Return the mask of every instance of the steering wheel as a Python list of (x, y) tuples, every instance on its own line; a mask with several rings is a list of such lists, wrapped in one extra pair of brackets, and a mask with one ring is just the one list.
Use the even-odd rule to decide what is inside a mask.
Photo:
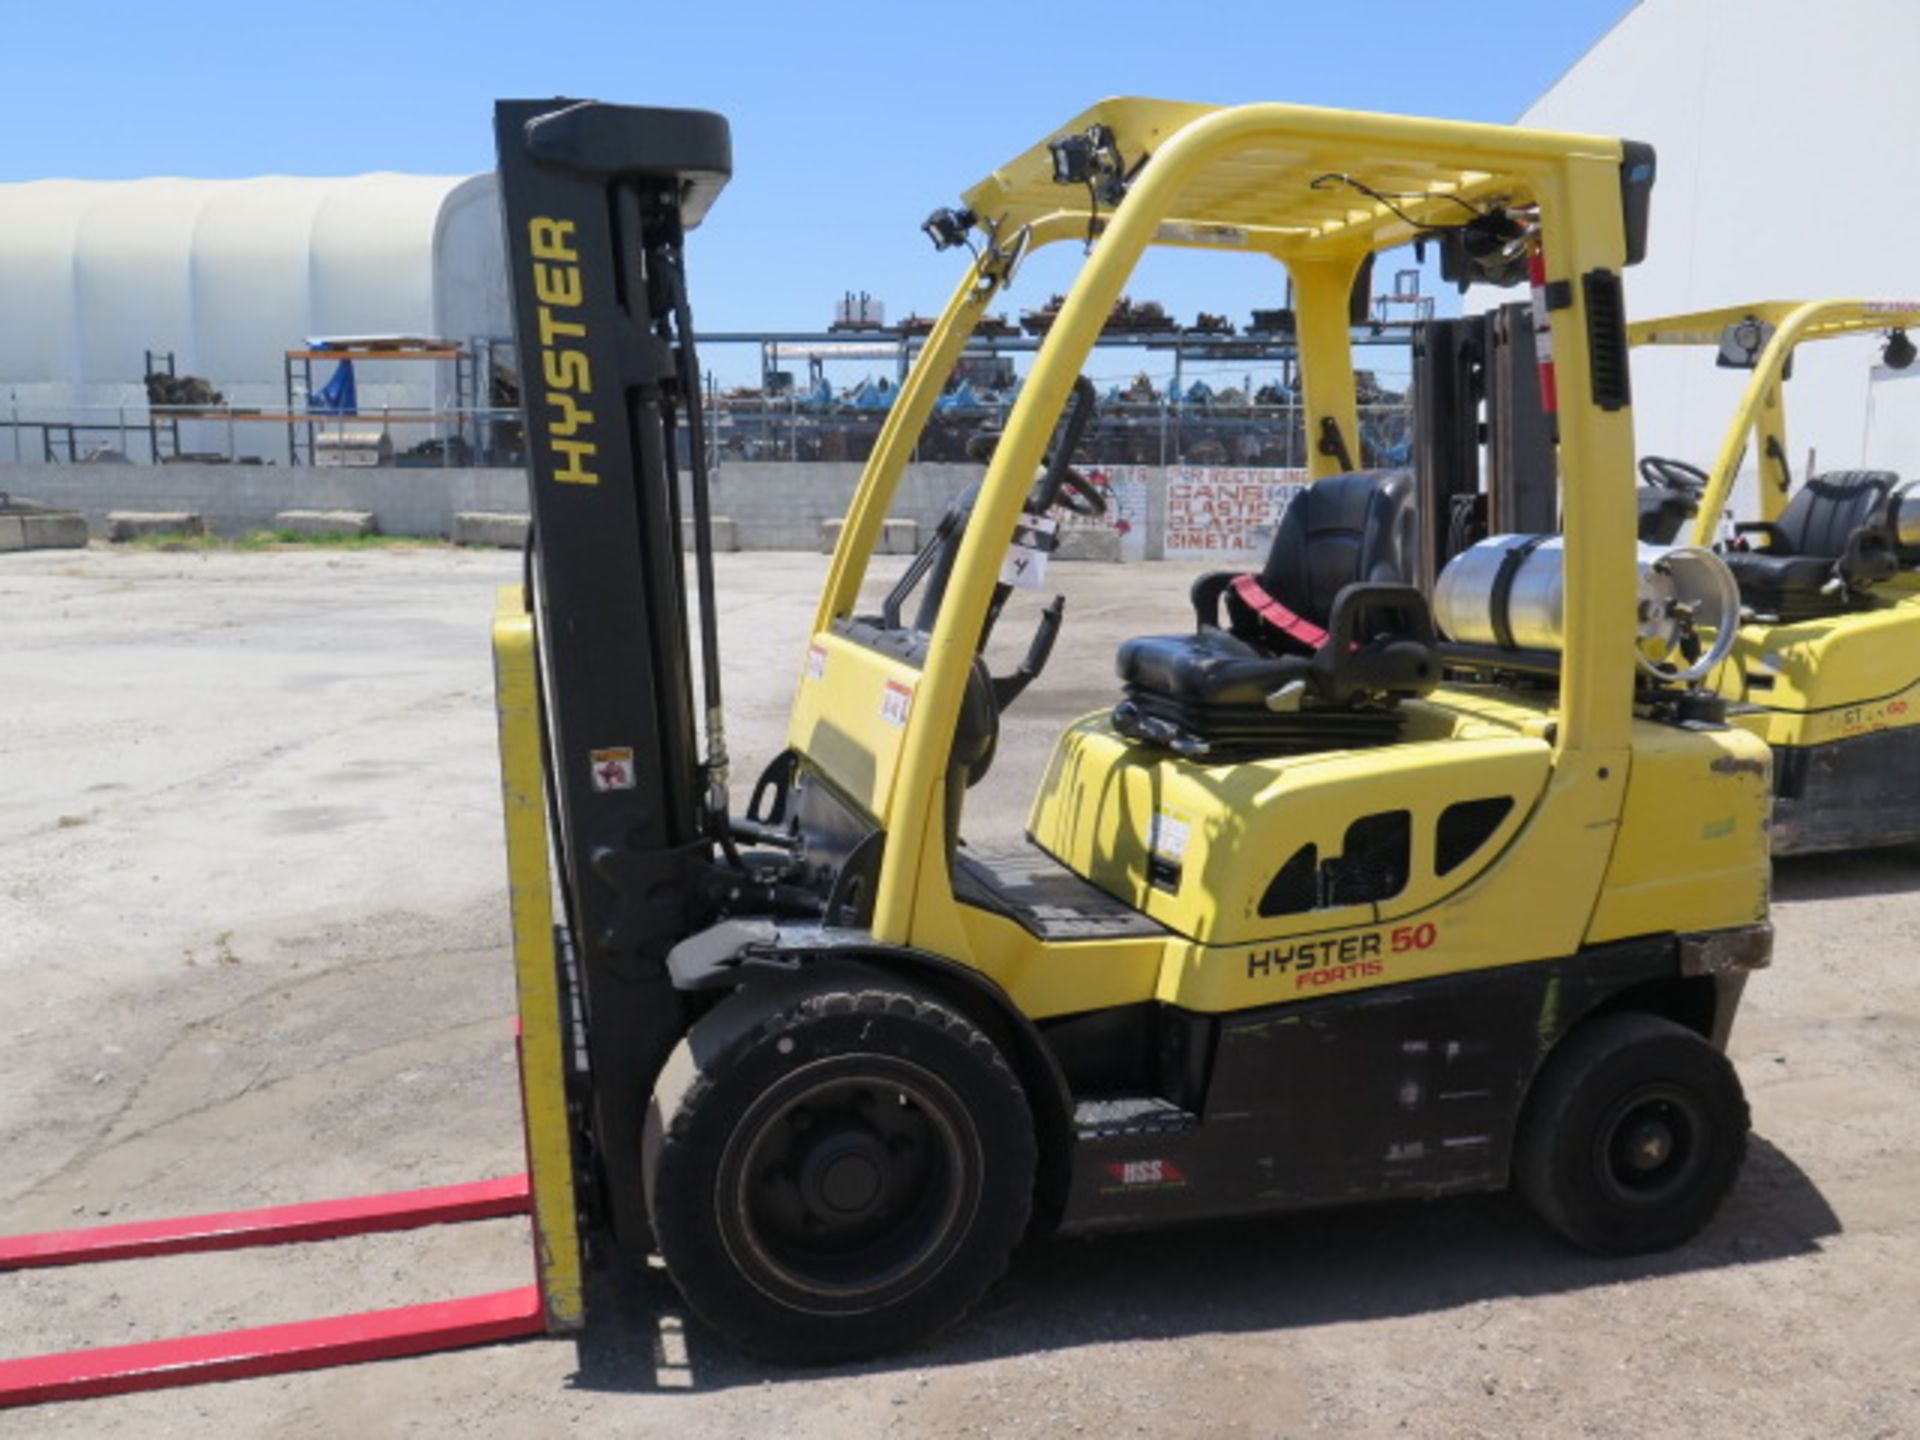
[[(1094, 395), (1092, 383), (1083, 378), (1076, 382), (1073, 407), (1069, 414), (1061, 444), (1046, 456), (1041, 474), (1037, 479), (1024, 508), (1029, 514), (1043, 515), (1055, 504), (1082, 518), (1097, 518), (1108, 510), (1108, 493), (1071, 466), (1071, 456), (1092, 414)], [(990, 465), (1002, 435), (998, 432), (984, 432), (971, 437), (966, 448), (967, 459), (982, 466)]]
[[(1072, 468), (1071, 459), (1097, 408), (1097, 393), (1091, 380), (1083, 376), (1075, 380), (1070, 405), (1022, 508), (1029, 517), (1045, 516), (1056, 504), (1077, 517), (1098, 517), (1108, 509), (1108, 498), (1101, 488)], [(977, 481), (957, 496), (883, 603), (881, 621), (887, 629), (902, 628), (902, 612), (910, 595), (925, 582), (912, 628), (929, 633), (936, 622), (982, 482)], [(990, 465), (1002, 436), (998, 431), (974, 435), (966, 446), (969, 460)], [(1013, 587), (997, 583), (977, 648), (983, 648)], [(1050, 633), (1058, 628), (1057, 606), (1044, 645), (1037, 645), (1030, 658), (1035, 674), (1051, 645)], [(1019, 691), (1010, 679), (994, 682), (1004, 703)]]
[(1044, 469), (1030, 493), (1026, 506), (1029, 514), (1044, 515), (1057, 504), (1082, 517), (1095, 517), (1105, 512), (1106, 499), (1097, 488), (1072, 468), (1072, 459), (1093, 416), (1097, 401), (1097, 392), (1091, 380), (1082, 375), (1074, 383), (1072, 404), (1053, 448), (1046, 457)]
[(1653, 488), (1674, 490), (1695, 498), (1703, 495), (1710, 481), (1708, 472), (1687, 462), (1666, 457), (1648, 456), (1638, 461), (1638, 472), (1643, 483)]
[(1106, 492), (1075, 469), (1068, 468), (1061, 474), (1059, 488), (1053, 498), (1053, 503), (1082, 518), (1096, 518), (1104, 514), (1109, 506)]

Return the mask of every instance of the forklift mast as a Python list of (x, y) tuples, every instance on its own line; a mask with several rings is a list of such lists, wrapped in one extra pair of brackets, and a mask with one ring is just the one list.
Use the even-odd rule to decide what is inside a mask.
[(1419, 583), (1430, 588), (1453, 555), (1491, 534), (1546, 534), (1559, 530), (1559, 502), (1553, 415), (1543, 406), (1533, 316), (1525, 302), (1499, 306), (1478, 315), (1424, 322), (1414, 330), (1415, 464), (1418, 478), (1420, 539)]
[[(526, 419), (531, 519), (526, 576), (539, 656), (548, 792), (562, 900), (561, 966), (585, 1019), (592, 1086), (585, 1103), (615, 1234), (624, 1247), (645, 1239), (639, 1167), (640, 1115), (662, 1061), (685, 1030), (681, 1002), (663, 963), (672, 944), (713, 918), (713, 851), (724, 839), (724, 774), (698, 378), (681, 245), (731, 175), (730, 127), (718, 114), (549, 100), (500, 102), (496, 108), (498, 171)], [(688, 453), (698, 573), (707, 756), (701, 754), (683, 551), (679, 454)]]

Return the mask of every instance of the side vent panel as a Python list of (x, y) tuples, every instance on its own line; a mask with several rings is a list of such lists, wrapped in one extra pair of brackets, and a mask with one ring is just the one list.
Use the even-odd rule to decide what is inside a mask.
[(1616, 411), (1630, 406), (1630, 375), (1623, 292), (1619, 275), (1609, 270), (1597, 269), (1586, 273), (1582, 278), (1586, 315), (1593, 402), (1604, 411)]

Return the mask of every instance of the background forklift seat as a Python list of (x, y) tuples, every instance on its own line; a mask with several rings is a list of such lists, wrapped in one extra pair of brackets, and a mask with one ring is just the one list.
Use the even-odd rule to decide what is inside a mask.
[(1839, 612), (1854, 603), (1856, 593), (1896, 573), (1899, 562), (1892, 536), (1886, 527), (1885, 509), (1899, 477), (1886, 471), (1845, 471), (1807, 479), (1776, 522), (1741, 522), (1736, 533), (1765, 537), (1765, 548), (1730, 552), (1725, 557), (1739, 587), (1742, 603), (1755, 611), (1788, 621)]
[[(1440, 677), (1435, 631), (1426, 598), (1410, 584), (1417, 542), (1411, 472), (1396, 469), (1329, 477), (1307, 487), (1290, 502), (1276, 530), (1265, 566), (1256, 577), (1215, 571), (1194, 583), (1195, 634), (1137, 637), (1121, 646), (1116, 665), (1127, 694), (1113, 717), (1121, 733), (1189, 753), (1260, 752), (1384, 742), (1399, 734), (1400, 718), (1392, 706), (1399, 696), (1430, 692)], [(1223, 599), (1228, 624), (1219, 624)]]

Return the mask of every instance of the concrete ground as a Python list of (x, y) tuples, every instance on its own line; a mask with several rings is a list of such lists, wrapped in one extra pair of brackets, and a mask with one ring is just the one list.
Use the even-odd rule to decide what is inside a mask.
[[(0, 558), (0, 1228), (12, 1232), (427, 1185), (521, 1168), (487, 631), (493, 588), (517, 574), (516, 556), (433, 549), (334, 553), (41, 553)], [(659, 1274), (579, 1343), (550, 1341), (6, 1414), (6, 1437), (660, 1434), (702, 1437), (908, 1435), (1893, 1436), (1920, 1431), (1920, 852), (1906, 850), (1780, 865), (1777, 965), (1753, 983), (1732, 1047), (1753, 1101), (1756, 1141), (1740, 1188), (1703, 1238), (1667, 1257), (1612, 1264), (1569, 1252), (1504, 1196), (1386, 1207), (1030, 1248), (972, 1318), (927, 1349), (878, 1364), (818, 1372), (764, 1370), (686, 1322)], [(505, 1221), (289, 1249), (0, 1276), (0, 1357), (508, 1288), (530, 1275), (524, 1223)], [(1072, 600), (1053, 670), (1015, 712), (995, 775), (973, 798), (970, 833), (1014, 834), (1052, 735), (1065, 718), (1111, 700), (1111, 643), (1126, 634), (1183, 625), (1186, 570), (1082, 566), (1055, 570)], [(823, 561), (807, 555), (722, 556), (732, 729), (742, 770), (775, 753)], [(1030, 601), (1004, 624), (1016, 649), (1035, 610)]]

